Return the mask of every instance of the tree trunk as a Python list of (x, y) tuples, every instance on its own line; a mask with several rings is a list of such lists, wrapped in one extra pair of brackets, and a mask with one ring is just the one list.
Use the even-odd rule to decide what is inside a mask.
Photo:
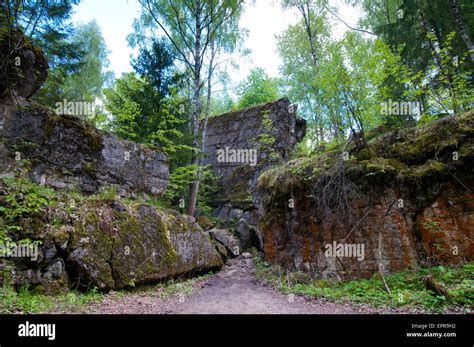
[[(211, 77), (213, 70), (213, 64), (215, 52), (213, 45), (211, 54), (212, 55), (209, 67), (208, 80), (208, 89), (206, 105), (205, 114), (205, 119), (203, 125), (200, 144), (200, 149), (202, 153), (204, 150), (207, 133), (207, 128), (210, 108), (211, 96), (211, 89), (212, 83)], [(197, 197), (199, 189), (200, 183), (200, 177), (203, 171), (199, 170), (197, 175), (198, 179), (191, 184), (190, 191), (190, 202), (188, 210), (188, 215), (193, 216), (195, 212)], [(193, 164), (200, 166), (202, 165), (202, 155), (198, 155), (193, 157)]]
[[(202, 54), (201, 49), (201, 6), (199, 0), (196, 5), (196, 28), (194, 52), (194, 83), (193, 106), (193, 147), (195, 150), (199, 148), (199, 121), (201, 108), (200, 97), (200, 91), (201, 55)], [(197, 179), (190, 184), (188, 210), (188, 215), (194, 216), (196, 205), (197, 195), (199, 188), (199, 180)], [(199, 165), (199, 153), (193, 152), (192, 165)]]
[(306, 30), (310, 44), (312, 57), (315, 68), (318, 66), (318, 61), (314, 39), (313, 33), (312, 31), (311, 24), (310, 11), (309, 4), (307, 1), (306, 5), (306, 9), (303, 4), (299, 6), (298, 7), (303, 16)]
[(469, 55), (472, 62), (474, 62), (474, 46), (470, 36), (469, 35), (465, 28), (464, 22), (461, 13), (459, 5), (457, 1), (458, 0), (449, 0), (449, 4), (454, 17), (456, 23), (458, 27), (458, 31), (467, 47), (471, 51)]
[[(211, 56), (209, 64), (208, 78), (207, 85), (207, 98), (206, 103), (205, 116), (202, 133), (201, 142), (201, 152), (205, 151), (204, 150), (205, 144), (207, 136), (207, 131), (211, 100), (212, 82), (212, 76), (214, 68), (214, 61), (217, 50), (214, 42), (211, 47)], [(199, 165), (202, 165), (202, 158), (201, 156)]]
[[(194, 105), (194, 117), (193, 138), (193, 148), (198, 150), (199, 146), (199, 132), (200, 98), (200, 87), (199, 85), (200, 79), (195, 72), (194, 85), (194, 93), (193, 97)], [(191, 183), (189, 193), (188, 211), (188, 215), (194, 216), (196, 205), (197, 198), (197, 194), (199, 189), (199, 179), (197, 179)], [(193, 154), (192, 161), (192, 165), (199, 165), (199, 153), (195, 150)]]

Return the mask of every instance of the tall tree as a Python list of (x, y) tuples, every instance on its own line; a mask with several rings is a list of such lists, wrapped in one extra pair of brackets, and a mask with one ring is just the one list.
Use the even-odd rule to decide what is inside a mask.
[[(196, 151), (193, 156), (192, 165), (199, 165), (199, 157), (197, 150), (201, 142), (200, 135), (200, 120), (202, 108), (201, 97), (203, 87), (202, 78), (204, 59), (213, 42), (217, 41), (222, 32), (221, 27), (230, 20), (237, 20), (242, 10), (243, 0), (194, 0), (190, 1), (180, 0), (139, 0), (144, 10), (145, 21), (160, 29), (172, 43), (178, 54), (178, 58), (190, 73), (192, 77), (193, 91), (192, 99), (193, 103), (193, 146)], [(195, 211), (197, 195), (199, 187), (199, 181), (194, 181), (190, 188), (188, 210), (188, 215), (194, 215)]]
[(105, 108), (111, 115), (109, 129), (120, 137), (149, 145), (159, 145), (165, 153), (171, 156), (183, 145), (182, 139), (183, 135), (182, 126), (186, 119), (179, 118), (179, 107), (180, 99), (170, 95), (165, 99), (158, 91), (149, 78), (139, 77), (134, 73), (130, 72), (117, 79), (113, 88), (109, 88), (104, 91), (106, 97)]
[[(69, 41), (68, 39), (72, 33), (71, 17), (73, 5), (79, 4), (79, 0), (54, 1), (18, 0), (9, 0), (7, 1), (0, 1), (0, 35), (6, 35), (9, 37), (10, 47), (8, 54), (2, 54), (2, 59), (8, 59), (16, 54), (15, 51), (20, 49), (19, 40), (20, 36), (12, 34), (15, 32), (20, 32), (27, 37), (33, 40), (33, 42), (44, 51), (51, 69), (60, 66), (64, 69), (66, 75), (78, 70), (82, 55), (82, 51), (78, 49), (77, 43)], [(2, 62), (2, 66), (8, 67), (8, 63)]]
[(237, 93), (239, 97), (238, 108), (245, 108), (258, 104), (276, 100), (279, 96), (278, 80), (272, 78), (267, 75), (264, 69), (260, 68), (254, 68), (246, 79), (240, 83), (237, 89)]
[(108, 55), (108, 51), (100, 29), (96, 21), (91, 21), (90, 23), (77, 25), (69, 40), (75, 43), (83, 54), (77, 71), (67, 74), (64, 68), (60, 66), (55, 66), (50, 69), (50, 76), (38, 94), (35, 99), (44, 104), (52, 105), (65, 99), (72, 101), (85, 101), (93, 103), (98, 98), (102, 98), (102, 90), (104, 86), (109, 86), (113, 78), (113, 73), (106, 71), (109, 64)]
[[(456, 97), (456, 90), (459, 86), (459, 76), (471, 75), (463, 79), (473, 88), (474, 56), (472, 52), (472, 24), (474, 20), (474, 2), (467, 0), (444, 1), (410, 0), (389, 0), (381, 2), (376, 0), (361, 0), (361, 4), (366, 16), (361, 20), (361, 24), (377, 33), (391, 46), (393, 52), (399, 53), (402, 58), (402, 63), (410, 69), (413, 75), (420, 74), (425, 77), (425, 81), (416, 84), (426, 92), (417, 93), (419, 102), (423, 105), (422, 110), (423, 114), (439, 112), (439, 106), (449, 112), (455, 111), (452, 107), (457, 102), (452, 102)], [(394, 79), (385, 81), (393, 92), (392, 97), (399, 99), (403, 97), (413, 85), (408, 83), (394, 83)], [(440, 96), (446, 93), (450, 95), (449, 107), (440, 104)], [(446, 50), (450, 55), (449, 62), (441, 56), (446, 57)], [(445, 78), (448, 83), (436, 83)], [(456, 69), (451, 69), (454, 62)], [(457, 63), (463, 60), (463, 64)], [(468, 59), (464, 60), (467, 55)]]
[(297, 25), (290, 25), (285, 32), (277, 37), (279, 50), (284, 62), (281, 71), (284, 76), (289, 77), (285, 81), (287, 92), (292, 99), (300, 103), (300, 108), (307, 119), (313, 126), (309, 128), (309, 132), (313, 134), (313, 140), (324, 142), (326, 127), (325, 113), (321, 110), (322, 105), (316, 101), (320, 91), (320, 86), (315, 81), (321, 62), (327, 53), (326, 46), (330, 39), (330, 26), (326, 16), (327, 11), (325, 9), (326, 1), (294, 0), (286, 0), (283, 4), (284, 8), (296, 7), (303, 17)]
[(318, 63), (317, 45), (318, 45), (316, 37), (318, 33), (315, 31), (315, 27), (313, 23), (314, 13), (320, 13), (326, 9), (328, 2), (327, 0), (284, 0), (282, 4), (284, 8), (289, 8), (293, 7), (297, 8), (302, 16), (304, 21), (304, 25), (306, 32), (309, 44), (310, 44), (312, 61), (316, 67)]
[(395, 75), (393, 66), (398, 62), (395, 55), (390, 52), (380, 39), (365, 38), (359, 31), (348, 31), (341, 40), (331, 39), (329, 32), (329, 24), (323, 11), (320, 15), (313, 14), (313, 23), (317, 24), (316, 39), (318, 50), (318, 64), (314, 64), (311, 46), (308, 39), (304, 18), (294, 25), (290, 25), (285, 32), (278, 36), (278, 48), (283, 61), (281, 72), (284, 77), (285, 88), (291, 98), (302, 106), (300, 110), (311, 126), (309, 130), (312, 144), (320, 144), (332, 141), (340, 142), (345, 139), (350, 132), (362, 132), (383, 122), (380, 111), (380, 104), (387, 96), (382, 82), (389, 76)]
[[(454, 31), (458, 34), (452, 40), (453, 53), (460, 57), (472, 50), (472, 24), (474, 20), (474, 3), (468, 0), (444, 1), (412, 0), (389, 0), (385, 1), (371, 0), (362, 0), (361, 4), (365, 14), (361, 21), (363, 26), (372, 30), (380, 36), (390, 45), (395, 48), (401, 45), (405, 46), (400, 53), (405, 63), (417, 72), (422, 71), (427, 71), (437, 50), (450, 33)], [(433, 32), (437, 39), (437, 44), (433, 45), (426, 35)], [(474, 60), (471, 59), (470, 69), (474, 71)]]
[(472, 39), (471, 34), (466, 28), (464, 17), (460, 6), (458, 0), (449, 0), (449, 4), (455, 21), (457, 26), (458, 31), (461, 37), (466, 45), (466, 47), (470, 52), (469, 56), (472, 62), (474, 62), (474, 45)]

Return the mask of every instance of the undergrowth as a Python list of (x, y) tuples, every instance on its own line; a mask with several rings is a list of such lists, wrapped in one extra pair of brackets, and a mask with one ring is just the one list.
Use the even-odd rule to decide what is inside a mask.
[[(458, 267), (447, 267), (439, 266), (428, 269), (421, 269), (414, 271), (407, 270), (387, 275), (385, 279), (391, 291), (391, 295), (386, 291), (382, 280), (378, 274), (374, 275), (371, 279), (359, 279), (345, 282), (320, 279), (316, 280), (310, 279), (300, 273), (292, 273), (282, 270), (279, 266), (267, 264), (258, 253), (254, 251), (254, 259), (257, 277), (284, 293), (326, 298), (338, 302), (349, 302), (372, 305), (378, 307), (393, 307), (422, 308), (429, 311), (440, 312), (450, 308), (456, 308), (469, 313), (474, 306), (474, 263), (470, 262)], [(423, 278), (428, 275), (433, 276), (434, 280), (446, 288), (450, 298), (438, 295), (425, 288)]]

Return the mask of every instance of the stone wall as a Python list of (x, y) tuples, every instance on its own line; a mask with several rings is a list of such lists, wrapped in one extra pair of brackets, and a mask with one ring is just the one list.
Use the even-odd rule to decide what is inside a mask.
[[(474, 258), (474, 113), (470, 112), (455, 118), (447, 117), (422, 128), (387, 133), (369, 142), (366, 148), (352, 153), (347, 161), (343, 161), (341, 151), (335, 150), (308, 158), (297, 159), (280, 168), (269, 170), (260, 176), (257, 191), (259, 203), (259, 232), (267, 261), (278, 264), (289, 270), (306, 272), (320, 278), (337, 278), (346, 279), (371, 276), (378, 271), (386, 272), (445, 264), (459, 264)], [(339, 248), (339, 253), (330, 252)]]
[(158, 149), (153, 149), (132, 142), (119, 139), (115, 136), (95, 129), (73, 116), (58, 115), (44, 107), (24, 101), (20, 109), (0, 102), (0, 170), (0, 176), (10, 175), (21, 160), (28, 160), (31, 164), (30, 178), (35, 182), (59, 189), (76, 189), (86, 193), (95, 193), (106, 187), (115, 186), (121, 195), (140, 193), (159, 195), (164, 192), (168, 184), (169, 167), (167, 157)]
[[(245, 248), (256, 245), (254, 230), (257, 223), (256, 210), (254, 206), (253, 194), (257, 179), (260, 173), (270, 166), (287, 160), (295, 145), (305, 136), (306, 122), (296, 116), (296, 105), (292, 105), (286, 97), (275, 101), (209, 118), (207, 137), (204, 150), (205, 156), (203, 165), (211, 165), (215, 174), (219, 177), (219, 186), (218, 195), (215, 203), (216, 215), (226, 221), (234, 220), (237, 224), (237, 230)], [(244, 159), (239, 162), (232, 162), (233, 153), (237, 159)]]

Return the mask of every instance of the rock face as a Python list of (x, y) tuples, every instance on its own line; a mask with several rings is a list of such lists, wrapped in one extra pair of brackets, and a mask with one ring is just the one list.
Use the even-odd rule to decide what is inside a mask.
[[(226, 251), (222, 253), (227, 256), (228, 255), (238, 256), (241, 252), (241, 245), (239, 241), (226, 229), (220, 229), (214, 228), (208, 231), (208, 232), (213, 239), (218, 243), (225, 247)], [(220, 249), (220, 247), (217, 248)]]
[(94, 193), (105, 187), (115, 186), (122, 194), (142, 192), (153, 195), (160, 195), (167, 188), (169, 171), (167, 157), (157, 149), (152, 149), (129, 141), (121, 140), (114, 136), (92, 128), (73, 116), (57, 115), (42, 107), (28, 103), (22, 109), (3, 113), (0, 117), (0, 137), (4, 143), (0, 157), (1, 176), (9, 175), (20, 160), (29, 160), (32, 166), (30, 176), (33, 181), (58, 189), (77, 189), (86, 193)]
[(267, 261), (279, 264), (290, 270), (303, 271), (320, 278), (342, 278), (370, 277), (377, 271), (393, 271), (420, 266), (461, 263), (473, 259), (474, 219), (474, 113), (470, 112), (455, 118), (447, 117), (422, 128), (382, 135), (368, 143), (367, 148), (353, 152), (347, 161), (341, 160), (341, 151), (334, 151), (319, 156), (294, 160), (282, 168), (270, 170), (261, 175), (258, 184), (258, 195), (260, 210), (259, 233)]
[[(158, 149), (119, 139), (112, 135), (93, 128), (73, 116), (57, 115), (50, 110), (26, 100), (37, 91), (47, 77), (47, 63), (41, 51), (25, 38), (19, 37), (22, 43), (20, 51), (11, 52), (11, 59), (3, 67), (13, 79), (0, 81), (0, 241), (10, 238), (13, 246), (26, 239), (36, 242), (37, 255), (29, 257), (23, 254), (7, 259), (0, 257), (0, 284), (7, 280), (18, 286), (27, 285), (41, 292), (51, 293), (73, 287), (83, 290), (94, 287), (104, 290), (118, 289), (191, 272), (205, 271), (222, 267), (223, 261), (208, 233), (204, 232), (198, 224), (172, 210), (163, 209), (134, 200), (121, 198), (136, 198), (138, 193), (157, 196), (164, 192), (168, 184), (169, 165), (166, 156)], [(10, 52), (6, 41), (0, 41), (1, 52)], [(110, 186), (116, 188), (118, 196), (111, 190), (102, 194), (95, 194)], [(17, 56), (22, 63), (18, 69), (11, 64)]]
[(46, 223), (33, 229), (25, 229), (25, 236), (42, 242), (37, 260), (17, 263), (14, 279), (16, 283), (27, 284), (33, 287), (41, 286), (45, 291), (57, 291), (62, 286), (83, 289), (94, 287), (105, 290), (117, 289), (166, 278), (193, 271), (201, 271), (215, 269), (223, 265), (222, 259), (206, 233), (196, 224), (192, 225), (187, 222), (185, 217), (172, 210), (161, 210), (155, 207), (143, 204), (126, 205), (119, 201), (102, 202), (98, 201), (88, 201), (79, 205), (69, 213), (65, 213), (64, 209), (52, 209), (43, 219), (54, 220), (62, 219), (62, 226), (56, 226)]
[[(11, 113), (11, 107), (7, 105), (8, 112), (2, 113), (0, 133), (0, 178), (17, 177), (20, 168), (27, 160), (30, 171), (20, 173), (38, 184), (54, 188), (56, 192), (52, 199), (56, 203), (41, 213), (26, 214), (14, 221), (6, 222), (20, 227), (22, 231), (15, 234), (15, 240), (28, 239), (42, 242), (37, 260), (14, 259), (12, 273), (14, 284), (34, 287), (41, 291), (54, 292), (70, 287), (84, 289), (95, 287), (104, 290), (116, 289), (196, 271), (203, 271), (219, 268), (223, 263), (222, 259), (210, 238), (196, 223), (189, 223), (187, 218), (174, 211), (139, 203), (126, 205), (116, 196), (105, 198), (86, 196), (108, 187), (115, 187), (120, 195), (133, 196), (139, 192), (157, 196), (164, 191), (168, 183), (168, 160), (160, 151), (127, 141), (120, 140), (114, 136), (89, 127), (74, 117), (58, 116), (43, 108), (26, 103), (27, 107)], [(67, 190), (82, 191), (84, 201), (69, 201)], [(8, 192), (7, 186), (0, 190), (0, 200), (4, 205)], [(1, 212), (0, 229), (5, 225)]]
[(238, 230), (243, 247), (247, 248), (256, 245), (256, 233), (257, 211), (254, 204), (253, 195), (258, 176), (263, 171), (271, 165), (285, 161), (295, 146), (305, 136), (306, 122), (296, 116), (296, 106), (291, 104), (287, 97), (270, 103), (264, 104), (210, 118), (208, 126), (207, 137), (204, 150), (205, 154), (204, 165), (211, 165), (215, 174), (220, 177), (218, 194), (215, 204), (215, 215), (223, 220), (239, 222)]
[(8, 96), (16, 96), (28, 98), (37, 92), (48, 76), (48, 63), (42, 51), (27, 38), (18, 31), (13, 30), (10, 35), (0, 35), (0, 52), (2, 52), (2, 58), (0, 61), (0, 70), (3, 73), (0, 79), (0, 98)]

